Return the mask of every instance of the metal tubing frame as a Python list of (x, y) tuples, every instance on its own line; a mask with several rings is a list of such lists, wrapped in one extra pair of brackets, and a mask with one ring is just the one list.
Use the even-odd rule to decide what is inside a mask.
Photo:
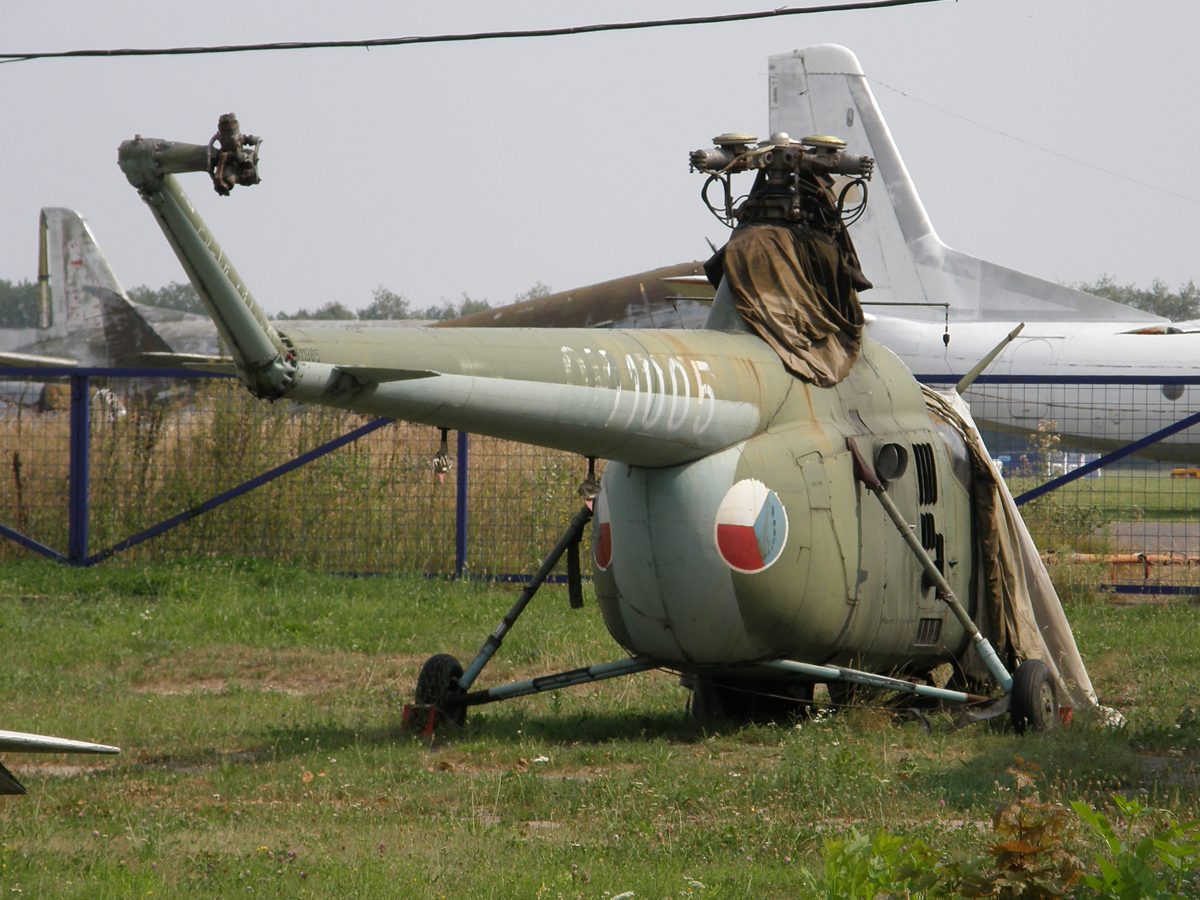
[[(1192, 375), (1180, 376), (1166, 375), (1156, 376), (1120, 375), (1099, 376), (1083, 375), (1032, 375), (1010, 374), (985, 374), (978, 377), (973, 384), (1029, 384), (1052, 385), (1106, 385), (1145, 386), (1160, 387), (1166, 385), (1200, 385), (1200, 376)], [(955, 374), (936, 374), (915, 374), (914, 378), (921, 384), (957, 384), (963, 376)]]
[(569, 526), (537, 572), (493, 633), (486, 638), (476, 657), (458, 682), (459, 689), (466, 693), (500, 646), (504, 638), (568, 547), (577, 540), (593, 514), (592, 508), (585, 504), (573, 517)]
[(6, 538), (31, 551), (61, 563), (71, 562), (68, 558), (57, 551), (38, 542), (0, 523), (0, 537)]
[(860, 452), (854, 439), (847, 438), (847, 445), (853, 456), (856, 476), (879, 500), (905, 542), (912, 551), (935, 586), (939, 599), (946, 603), (969, 636), (980, 658), (1007, 695), (1012, 689), (1013, 679), (987, 639), (979, 630), (955, 594), (953, 590), (917, 538), (866, 459)]
[(760, 664), (790, 675), (800, 675), (825, 683), (832, 681), (843, 681), (888, 689), (910, 694), (958, 703), (968, 703), (985, 701), (989, 698), (911, 682), (905, 680), (843, 667), (814, 665), (787, 660), (775, 660)]
[(468, 706), (479, 705), (525, 696), (638, 673), (659, 667), (656, 663), (645, 657), (633, 658), (576, 669), (461, 695), (454, 695), (446, 699), (445, 705), (452, 706), (464, 705)]
[[(96, 554), (88, 555), (88, 491), (90, 448), (90, 410), (89, 377), (147, 377), (198, 378), (231, 377), (178, 369), (25, 367), (5, 367), (0, 374), (24, 377), (69, 377), (71, 382), (69, 490), (68, 495), (68, 552), (66, 556), (0, 523), (0, 536), (47, 558), (81, 567), (89, 567), (159, 535), (257, 488), (393, 422), (390, 418), (383, 417), (347, 433), (128, 538)], [(465, 443), (465, 434), (460, 434), (460, 449)]]
[[(1124, 446), (1089, 463), (1014, 498), (1015, 504), (1019, 506), (1060, 488), (1095, 471), (1105, 467), (1177, 433), (1200, 424), (1200, 413), (1195, 413), (1173, 424)], [(1063, 376), (981, 375), (971, 384), (1095, 385), (1114, 385), (1160, 387), (1170, 385), (1200, 385), (1200, 377), (1194, 376)], [(925, 384), (955, 384), (961, 376), (934, 374), (914, 376), (918, 382)]]
[[(69, 525), (67, 556), (0, 523), (0, 536), (50, 559), (82, 566), (93, 565), (158, 535), (274, 479), (391, 421), (383, 418), (336, 440), (159, 524), (94, 555), (87, 555), (88, 533), (88, 482), (90, 403), (77, 402), (90, 377), (203, 379), (236, 377), (188, 369), (154, 369), (123, 367), (74, 367), (24, 366), (3, 368), (3, 376), (19, 378), (71, 378), (72, 390), (68, 515)], [(1181, 431), (1200, 424), (1199, 412), (1014, 498), (1018, 507)], [(1200, 382), (1197, 376), (1051, 376), (981, 375), (974, 384), (1110, 384), (1156, 386), (1171, 384), (1194, 385)], [(467, 511), (468, 434), (459, 431), (455, 535), (456, 539), (455, 576), (462, 577), (465, 572), (468, 542)], [(936, 374), (914, 376), (922, 383), (937, 384), (956, 383), (961, 376)], [(538, 583), (565, 581), (562, 576), (547, 576)], [(499, 576), (501, 581), (525, 581), (524, 576)]]

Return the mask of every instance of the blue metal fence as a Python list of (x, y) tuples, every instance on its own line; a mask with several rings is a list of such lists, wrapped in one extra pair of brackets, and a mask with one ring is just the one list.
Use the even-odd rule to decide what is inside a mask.
[[(366, 469), (389, 469), (385, 496), (369, 479), (351, 485), (361, 496), (334, 495), (313, 518), (324, 532), (309, 542), (324, 545), (325, 567), (340, 570), (416, 569), (459, 576), (478, 573), (505, 580), (524, 580), (536, 567), (545, 536), (561, 528), (575, 506), (574, 487), (582, 478), (585, 462), (572, 456), (457, 433), (456, 477), (447, 484), (433, 481), (428, 444), (436, 430), (378, 418), (364, 422), (353, 414), (295, 407), (287, 415), (323, 418), (323, 431), (340, 430), (339, 434), (203, 498), (189, 496), (188, 503), (93, 552), (95, 510), (89, 501), (98, 484), (92, 470), (94, 455), (114, 452), (102, 439), (110, 433), (98, 418), (131, 415), (124, 406), (147, 400), (131, 389), (114, 394), (121, 412), (92, 415), (97, 404), (96, 383), (112, 385), (130, 378), (143, 385), (150, 379), (210, 381), (218, 376), (175, 370), (79, 369), (8, 369), (10, 376), (68, 379), (71, 400), (67, 417), (69, 460), (66, 554), (21, 529), (0, 524), (0, 534), (26, 549), (71, 565), (89, 566), (149, 542), (345, 448), (361, 451), (368, 437), (389, 433), (392, 444), (403, 444), (399, 467), (394, 446), (388, 460), (373, 460), (368, 448)], [(362, 554), (326, 552), (333, 543), (352, 545), (363, 537), (362, 509), (373, 510), (373, 541), (386, 547), (363, 565)], [(264, 530), (291, 527), (294, 505), (262, 498), (262, 508), (243, 515), (262, 518)], [(268, 407), (236, 393), (245, 402), (231, 414), (243, 435), (233, 435), (233, 442), (250, 442), (261, 425), (252, 420)], [(204, 418), (205, 398), (191, 396), (172, 412), (182, 430), (189, 419)], [(26, 413), (26, 433), (62, 427), (53, 414)], [(492, 520), (500, 527), (479, 529), (476, 547), (469, 544), (472, 514)], [(508, 490), (532, 479), (543, 495), (532, 500)], [(242, 543), (224, 552), (273, 555), (267, 550)], [(148, 454), (152, 445), (131, 427), (137, 453)], [(442, 512), (453, 499), (453, 525), (442, 530)], [(403, 544), (415, 533), (426, 545), (415, 554)], [(24, 461), (54, 452), (26, 448)], [(292, 551), (302, 538), (297, 535), (281, 543)], [(556, 521), (532, 522), (532, 517), (553, 519), (560, 508), (564, 516)], [(471, 454), (481, 454), (482, 467), (469, 465)], [(311, 493), (301, 498), (305, 508), (314, 508)], [(144, 498), (129, 497), (125, 505), (138, 506)], [(121, 515), (119, 520), (139, 520), (138, 515)], [(208, 438), (201, 427), (194, 441)], [(480, 496), (480, 503), (470, 504), (472, 492)], [(134, 480), (120, 474), (108, 481)], [(389, 540), (398, 552), (386, 553)]]
[[(1006, 460), (1005, 475), (1026, 522), (1058, 582), (1134, 594), (1200, 594), (1200, 422), (1200, 378), (1193, 376), (1038, 376), (999, 374), (980, 377), (965, 396), (995, 458)], [(917, 378), (928, 384), (951, 386), (957, 381), (957, 375), (924, 375)]]
[[(573, 512), (586, 463), (579, 457), (458, 433), (455, 477), (444, 485), (433, 480), (430, 466), (437, 430), (328, 410), (258, 403), (218, 376), (178, 370), (32, 368), (8, 371), (9, 376), (66, 380), (71, 388), (68, 411), (6, 414), (18, 424), (4, 432), (16, 487), (0, 514), (18, 527), (0, 523), (0, 535), (32, 552), (75, 565), (93, 565), (118, 553), (151, 553), (157, 557), (195, 553), (231, 553), (272, 556), (339, 571), (407, 570), (526, 579)], [(1189, 395), (1200, 393), (1200, 378), (1108, 378), (995, 375), (981, 377), (967, 397), (980, 424), (1011, 461), (1005, 473), (1038, 543), (1052, 561), (1067, 560), (1080, 569), (1063, 576), (1147, 592), (1200, 592), (1200, 467), (1190, 479), (1189, 449), (1200, 442), (1184, 433), (1200, 424)], [(66, 426), (66, 529), (62, 536), (52, 495), (60, 489), (59, 443), (31, 440)], [(1110, 452), (1081, 466), (1079, 453), (1065, 454), (1078, 434), (1089, 429)], [(1156, 448), (1169, 450), (1174, 462), (1152, 462), (1137, 457)], [(97, 402), (99, 384), (121, 387), (107, 405)], [(1140, 580), (1119, 559), (1140, 554)], [(926, 375), (926, 383), (952, 384), (957, 375)], [(155, 394), (147, 384), (169, 385)], [(213, 397), (213, 385), (229, 387)]]

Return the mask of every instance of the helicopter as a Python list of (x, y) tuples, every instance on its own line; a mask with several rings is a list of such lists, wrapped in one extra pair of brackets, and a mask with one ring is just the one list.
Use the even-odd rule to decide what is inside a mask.
[[(1097, 700), (1048, 577), (961, 401), (924, 392), (897, 356), (865, 336), (857, 291), (870, 288), (845, 226), (847, 192), (834, 178), (860, 184), (871, 177), (874, 160), (850, 153), (837, 138), (724, 134), (688, 157), (691, 169), (707, 176), (703, 195), (710, 210), (735, 228), (730, 241), (705, 268), (718, 287), (704, 329), (690, 331), (503, 328), (324, 330), (269, 321), (174, 176), (206, 171), (219, 195), (258, 182), (259, 138), (242, 133), (235, 115), (228, 113), (207, 145), (137, 137), (119, 146), (119, 165), (155, 217), (229, 348), (237, 378), (257, 398), (324, 405), (570, 451), (590, 460), (582, 506), (538, 572), (468, 666), (443, 653), (425, 662), (408, 718), (463, 723), (468, 707), (654, 669), (675, 670), (692, 690), (691, 711), (698, 719), (777, 720), (807, 712), (817, 683), (843, 698), (856, 684), (968, 707), (967, 720), (1009, 715), (1018, 732), (1055, 728), (1072, 708), (1095, 706)], [(581, 606), (580, 547), (589, 521), (595, 595), (606, 627), (626, 657), (514, 684), (475, 690), (477, 680), (554, 566), (567, 555), (571, 606)], [(753, 173), (755, 185), (736, 203), (731, 177)], [(962, 683), (938, 685), (931, 674), (949, 662)], [(596, 459), (608, 460), (601, 479), (594, 477)]]

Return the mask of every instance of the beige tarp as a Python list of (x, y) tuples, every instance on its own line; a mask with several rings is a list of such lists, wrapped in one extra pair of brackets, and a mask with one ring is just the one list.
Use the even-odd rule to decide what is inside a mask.
[(724, 276), (733, 294), (736, 309), (747, 323), (779, 354), (787, 368), (800, 378), (826, 388), (840, 382), (849, 372), (858, 355), (862, 338), (863, 316), (855, 290), (871, 286), (863, 277), (849, 240), (839, 241), (825, 233), (801, 227), (757, 225), (736, 231), (724, 249)]
[[(1004, 480), (992, 460), (976, 428), (967, 405), (956, 392), (941, 393), (923, 385), (927, 406), (959, 431), (972, 454), (974, 517), (982, 545), (980, 583), (984, 611), (976, 616), (977, 625), (1004, 658), (1010, 652), (1017, 662), (1029, 659), (1042, 659), (1055, 675), (1062, 704), (1077, 709), (1096, 709), (1099, 704), (1053, 584)], [(968, 672), (982, 677), (986, 673), (973, 651), (968, 649), (962, 661)]]

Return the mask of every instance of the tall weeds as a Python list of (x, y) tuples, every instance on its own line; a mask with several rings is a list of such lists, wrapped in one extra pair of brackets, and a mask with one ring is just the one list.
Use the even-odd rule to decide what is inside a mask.
[[(331, 571), (358, 572), (397, 571), (451, 572), (455, 561), (455, 473), (437, 483), (430, 464), (440, 441), (437, 429), (396, 422), (129, 551), (135, 559), (166, 559), (194, 555), (242, 555), (270, 558)], [(282, 402), (264, 405), (227, 380), (182, 386), (156, 381), (150, 390), (92, 397), (90, 444), (90, 550), (95, 553), (370, 421), (354, 413)], [(469, 450), (468, 569), (483, 574), (532, 572), (565, 526), (579, 501), (574, 490), (586, 472), (584, 461), (568, 454), (472, 436)], [(69, 422), (67, 412), (37, 413), (16, 408), (0, 419), (0, 449), (10, 458), (12, 488), (0, 495), (0, 520), (55, 548), (65, 547)], [(0, 541), (0, 559), (23, 555), (27, 551)]]

